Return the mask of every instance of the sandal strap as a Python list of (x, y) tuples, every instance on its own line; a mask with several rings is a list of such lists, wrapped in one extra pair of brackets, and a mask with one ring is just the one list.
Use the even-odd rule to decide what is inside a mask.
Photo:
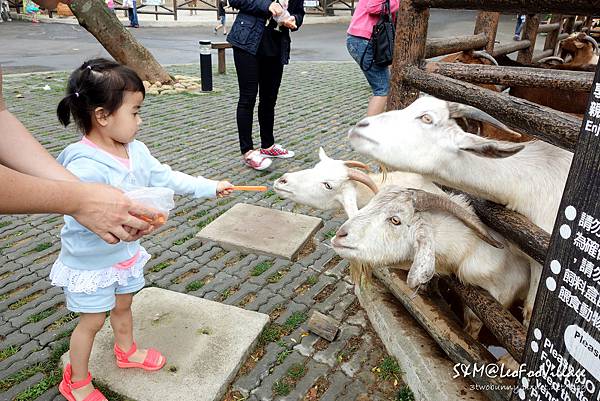
[(162, 355), (157, 349), (153, 348), (149, 348), (147, 351), (147, 354), (143, 364), (147, 366), (158, 366), (160, 361), (161, 361)]
[(92, 379), (91, 373), (89, 371), (86, 378), (80, 381), (74, 382), (70, 382), (69, 384), (70, 388), (74, 389), (78, 389), (87, 385), (91, 383)]
[(116, 343), (115, 342), (114, 348), (114, 352), (118, 359), (122, 361), (128, 361), (129, 357), (134, 354), (137, 350), (137, 346), (135, 340), (129, 350), (125, 352), (120, 349)]

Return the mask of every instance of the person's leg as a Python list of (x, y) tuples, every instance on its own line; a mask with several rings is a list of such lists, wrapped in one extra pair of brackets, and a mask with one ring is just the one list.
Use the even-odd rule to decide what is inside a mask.
[(387, 96), (372, 96), (369, 101), (367, 111), (367, 116), (372, 116), (383, 113), (385, 109), (387, 102)]
[(238, 48), (233, 47), (234, 58), (234, 62), (237, 74), (240, 95), (238, 102), (236, 114), (241, 153), (244, 155), (248, 152), (254, 149), (252, 138), (252, 130), (253, 116), (258, 90), (258, 62), (256, 56)]
[(283, 72), (283, 66), (278, 57), (260, 57), (258, 63), (258, 80), (259, 94), (258, 117), (260, 128), (261, 144), (261, 148), (266, 149), (272, 146), (275, 142), (273, 131), (274, 127), (274, 116), (276, 103)]
[(132, 13), (133, 18), (132, 25), (135, 27), (139, 27), (139, 25), (137, 13), (137, 5), (136, 0), (133, 0), (133, 4)]
[[(81, 313), (79, 323), (71, 335), (69, 352), (71, 368), (71, 382), (77, 382), (86, 379), (89, 369), (88, 364), (95, 336), (102, 327), (106, 316), (104, 312), (99, 313)], [(91, 383), (83, 387), (77, 389), (73, 389), (72, 392), (76, 399), (82, 400), (95, 389)]]
[(224, 15), (221, 18), (221, 24), (223, 27), (223, 34), (225, 35), (227, 34), (226, 21), (226, 14), (222, 14)]

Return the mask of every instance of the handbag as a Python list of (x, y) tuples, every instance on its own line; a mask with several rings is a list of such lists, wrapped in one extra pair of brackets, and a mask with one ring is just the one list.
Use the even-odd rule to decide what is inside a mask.
[[(386, 0), (382, 7), (380, 16), (378, 21), (373, 27), (371, 38), (369, 44), (362, 55), (360, 66), (365, 71), (369, 71), (373, 64), (377, 65), (381, 67), (386, 67), (392, 63), (393, 58), (395, 31), (395, 26), (392, 20), (392, 16), (390, 8), (390, 1)], [(371, 46), (373, 50), (373, 57), (369, 66), (365, 70), (363, 61), (368, 50), (368, 46)]]

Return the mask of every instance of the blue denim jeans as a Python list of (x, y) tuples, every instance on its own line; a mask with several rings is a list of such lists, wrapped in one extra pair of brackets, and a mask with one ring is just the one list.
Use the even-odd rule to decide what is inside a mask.
[(348, 34), (346, 44), (349, 53), (359, 65), (371, 87), (374, 96), (387, 96), (389, 91), (389, 84), (390, 74), (389, 67), (382, 67), (372, 63), (373, 57), (373, 50), (369, 40), (365, 38), (355, 36)]
[(138, 21), (136, 0), (133, 0), (133, 8), (129, 8), (128, 11), (128, 15), (130, 23), (130, 26), (137, 26), (139, 25)]

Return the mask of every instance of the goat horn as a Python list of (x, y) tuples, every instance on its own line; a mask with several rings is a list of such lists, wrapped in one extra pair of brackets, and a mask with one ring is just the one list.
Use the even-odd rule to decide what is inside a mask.
[(458, 103), (452, 102), (448, 102), (448, 108), (450, 113), (450, 117), (454, 119), (459, 118), (466, 118), (476, 120), (482, 122), (488, 123), (520, 139), (522, 135), (519, 133), (510, 129), (504, 124), (488, 114), (474, 107)]
[(562, 58), (557, 56), (549, 56), (551, 57), (546, 57), (539, 60), (538, 61), (539, 64), (541, 64), (545, 63), (549, 61), (558, 61), (562, 64), (566, 63), (564, 62), (566, 61)]
[(359, 171), (352, 169), (347, 169), (348, 173), (348, 178), (364, 184), (372, 190), (374, 194), (377, 194), (379, 190), (377, 186), (371, 178), (366, 174), (360, 171)]
[(369, 172), (370, 170), (369, 166), (368, 166), (364, 163), (358, 161), (350, 160), (348, 161), (344, 161), (343, 163), (346, 167), (353, 168), (359, 168)]
[(460, 220), (468, 227), (474, 231), (477, 236), (489, 244), (500, 249), (504, 248), (503, 244), (492, 237), (474, 213), (468, 209), (462, 207), (447, 197), (434, 194), (422, 190), (414, 189), (408, 189), (412, 194), (413, 205), (416, 211), (427, 211), (432, 209), (445, 211), (453, 215)]
[(484, 58), (488, 60), (494, 64), (495, 66), (499, 66), (499, 64), (495, 58), (487, 52), (485, 51), (473, 51), (472, 54), (474, 56)]
[(598, 52), (599, 48), (598, 42), (592, 37), (588, 35), (584, 35), (586, 36), (582, 39), (592, 44), (593, 48), (593, 50), (596, 54)]

